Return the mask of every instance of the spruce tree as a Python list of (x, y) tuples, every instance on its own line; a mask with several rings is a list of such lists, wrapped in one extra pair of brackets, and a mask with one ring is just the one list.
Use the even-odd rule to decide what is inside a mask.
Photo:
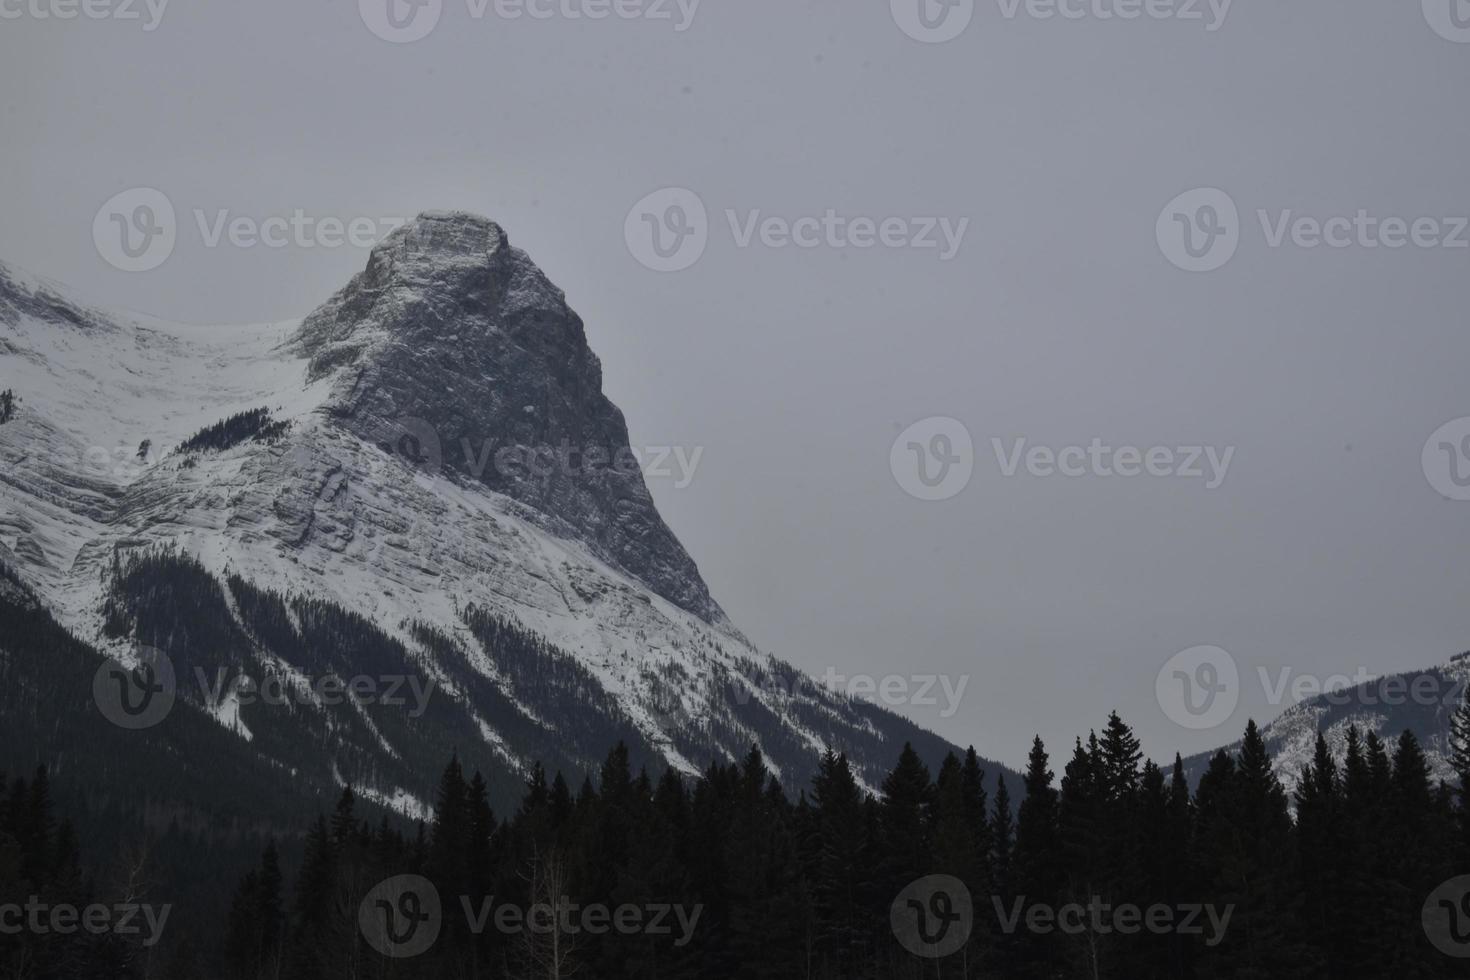
[(838, 755), (829, 749), (821, 760), (813, 784), (812, 802), (817, 817), (820, 848), (813, 885), (817, 937), (820, 951), (835, 976), (853, 976), (864, 958), (870, 932), (868, 910), (874, 899), (872, 852), (862, 794), (845, 755)]
[[(1023, 901), (1025, 907), (1038, 904), (1055, 905), (1064, 892), (1059, 795), (1053, 784), (1054, 775), (1049, 767), (1049, 758), (1040, 736), (1034, 736), (1023, 781), (1024, 794), (1017, 811), (1012, 862), (1012, 885), (1007, 896), (1007, 915), (1013, 914), (1016, 901)], [(1023, 923), (1019, 930), (1004, 940), (1009, 969), (1018, 977), (1041, 977), (1050, 975), (1057, 967), (1059, 950), (1054, 937), (1041, 937), (1026, 931)]]

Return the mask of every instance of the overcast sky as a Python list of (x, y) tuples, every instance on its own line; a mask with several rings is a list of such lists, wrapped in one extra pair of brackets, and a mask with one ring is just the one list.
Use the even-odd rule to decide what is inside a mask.
[[(970, 676), (957, 712), (909, 704), (905, 714), (993, 757), (1019, 764), (1035, 731), (1059, 754), (1116, 706), (1159, 758), (1233, 740), (1249, 715), (1275, 716), (1256, 669), (1319, 676), (1430, 665), (1470, 647), (1470, 505), (1439, 494), (1420, 458), (1431, 432), (1470, 413), (1470, 235), (1455, 218), (1470, 215), (1470, 43), (1445, 0), (1205, 4), (1166, 18), (1166, 1), (1090, 0), (1073, 19), (997, 0), (919, 15), (918, 0), (703, 0), (691, 17), (670, 0), (628, 0), (603, 20), (596, 0), (563, 0), (547, 20), (446, 0), (387, 19), (385, 0), (174, 0), (157, 15), (139, 0), (103, 19), (54, 20), (59, 0), (0, 0), (0, 258), (73, 285), (96, 300), (182, 321), (225, 324), (301, 317), (363, 265), (365, 248), (208, 243), (208, 230), (226, 216), (389, 219), (435, 208), (487, 213), (565, 289), (604, 365), (606, 391), (626, 411), (635, 444), (704, 448), (691, 485), (652, 480), (658, 503), (733, 619), (759, 644), (816, 673)], [(1219, 727), (1196, 731), (1172, 722), (1156, 698), (1155, 677), (1175, 653), (1204, 643), (1228, 650), (1241, 672), (1239, 706)], [(122, 272), (94, 242), (94, 218), (107, 200), (139, 186), (160, 190), (177, 213), (174, 249), (157, 269)], [(1233, 453), (1223, 476), (1104, 476), (1090, 456), (1065, 454), (1072, 477), (1021, 462), (1010, 477), (995, 452), (1088, 445), (1185, 448), (1153, 466), (1181, 468), (1192, 446)], [(676, 272), (662, 272), (636, 234), (645, 213), (671, 230), (688, 195), (640, 200), (670, 186), (694, 191), (708, 215)], [(958, 457), (940, 500), (922, 500), (890, 451), (902, 430), (935, 416), (961, 422), (975, 449), (966, 457), (951, 423), (925, 423), (899, 443)], [(798, 226), (807, 247), (786, 246), (776, 225), (740, 241), (752, 219), (824, 217), (894, 219), (886, 245), (862, 225)], [(1295, 218), (1354, 217), (1367, 217), (1321, 246)], [(943, 218), (959, 243), (915, 248), (929, 218)], [(1442, 218), (1396, 249), (1391, 221)], [(1186, 222), (1202, 259), (1182, 249)]]

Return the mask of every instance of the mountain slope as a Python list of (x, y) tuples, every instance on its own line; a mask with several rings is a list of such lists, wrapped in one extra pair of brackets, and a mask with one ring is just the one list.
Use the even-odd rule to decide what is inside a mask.
[[(161, 650), (174, 664), (181, 703), (208, 716), (251, 752), (321, 788), (350, 781), (367, 796), (419, 814), (431, 803), (431, 778), (451, 750), (488, 772), (523, 778), (534, 761), (586, 772), (621, 738), (641, 761), (691, 772), (759, 745), (789, 788), (804, 787), (825, 747), (847, 752), (871, 787), (910, 740), (933, 766), (950, 746), (893, 714), (802, 682), (794, 669), (754, 649), (714, 602), (689, 555), (661, 520), (637, 468), (611, 464), (629, 453), (623, 417), (601, 392), (600, 367), (565, 300), (496, 224), (465, 214), (429, 214), (402, 228), (375, 248), (365, 271), (302, 322), (219, 329), (188, 327), (90, 309), (57, 288), (0, 267), (0, 385), (20, 396), (15, 418), (0, 426), (0, 559), (74, 637), (129, 664), (139, 644)], [(431, 694), (426, 711), (321, 702), (310, 682), (359, 675), (416, 679)], [(299, 692), (284, 708), (237, 695), (241, 676)]]
[[(1357, 685), (1333, 690), (1298, 702), (1261, 729), (1276, 772), (1289, 794), (1294, 792), (1304, 768), (1312, 761), (1317, 734), (1321, 731), (1339, 764), (1345, 755), (1348, 728), (1355, 725), (1363, 736), (1371, 732), (1390, 745), (1405, 729), (1413, 732), (1424, 750), (1434, 781), (1458, 782), (1449, 763), (1452, 752), (1450, 722), (1462, 700), (1470, 672), (1470, 652), (1434, 667), (1375, 678)], [(1184, 762), (1192, 784), (1196, 783), (1214, 752), (1192, 756)], [(1239, 750), (1238, 742), (1225, 748), (1233, 753)]]

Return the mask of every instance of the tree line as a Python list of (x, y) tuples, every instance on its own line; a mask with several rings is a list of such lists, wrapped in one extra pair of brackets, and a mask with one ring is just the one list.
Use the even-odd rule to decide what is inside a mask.
[[(440, 782), (434, 818), (406, 833), (385, 820), (374, 827), (356, 817), (352, 790), (310, 828), (302, 867), (287, 891), (273, 844), (235, 894), (225, 958), (226, 975), (240, 979), (324, 980), (341, 977), (860, 978), (1442, 977), (1466, 975), (1462, 964), (1429, 944), (1420, 921), (1421, 906), (1436, 886), (1470, 866), (1470, 752), (1456, 753), (1459, 786), (1434, 783), (1419, 741), (1407, 730), (1392, 744), (1352, 727), (1339, 763), (1322, 736), (1291, 800), (1274, 771), (1259, 729), (1251, 722), (1237, 753), (1217, 752), (1192, 791), (1178, 756), (1170, 772), (1143, 758), (1137, 738), (1115, 712), (1101, 732), (1077, 740), (1058, 777), (1039, 737), (1015, 801), (1003, 778), (990, 797), (975, 752), (947, 755), (935, 773), (907, 746), (875, 794), (866, 791), (843, 755), (827, 752), (809, 790), (791, 800), (757, 749), (740, 763), (714, 764), (699, 778), (631, 771), (622, 745), (578, 789), (535, 768), (517, 810), (502, 819), (490, 810), (485, 781), (451, 760)], [(475, 927), (470, 911), (487, 900), (522, 908), (559, 899), (578, 907), (671, 904), (700, 908), (693, 936), (580, 932), (555, 926), (540, 936)], [(431, 949), (408, 960), (383, 957), (364, 942), (359, 902), (378, 881), (402, 873), (423, 876), (442, 900), (442, 929)], [(893, 929), (894, 899), (915, 881), (938, 873), (961, 880), (974, 900), (968, 942), (942, 959), (926, 959), (901, 946)], [(1229, 909), (1224, 933), (1087, 927), (1074, 932), (1032, 930), (1020, 910), (1067, 905)], [(1463, 710), (1456, 723), (1470, 736), (1470, 717)]]
[[(1000, 778), (991, 794), (975, 752), (947, 754), (935, 772), (908, 746), (872, 793), (840, 753), (826, 752), (809, 789), (791, 798), (757, 749), (741, 761), (712, 765), (699, 777), (634, 768), (620, 743), (579, 786), (534, 767), (513, 813), (495, 814), (487, 781), (452, 758), (439, 781), (433, 817), (424, 822), (364, 818), (365, 803), (349, 788), (299, 836), (265, 844), (256, 867), (234, 886), (228, 917), (213, 931), (168, 936), (153, 950), (128, 935), (15, 931), (7, 906), (166, 901), (170, 890), (155, 881), (157, 855), (112, 855), (105, 867), (88, 868), (71, 821), (57, 818), (47, 769), (0, 786), (0, 976), (21, 978), (223, 977), (229, 980), (329, 980), (370, 977), (499, 978), (867, 978), (1463, 977), (1466, 965), (1430, 944), (1420, 918), (1426, 897), (1470, 866), (1470, 710), (1455, 717), (1454, 783), (1435, 783), (1418, 739), (1406, 731), (1391, 743), (1350, 727), (1339, 759), (1322, 736), (1289, 798), (1253, 722), (1236, 751), (1219, 751), (1192, 788), (1178, 756), (1168, 771), (1143, 758), (1137, 738), (1115, 713), (1057, 766), (1037, 737), (1020, 786)], [(383, 956), (368, 939), (361, 912), (376, 884), (404, 874), (429, 882), (439, 899), (438, 936), (429, 948), (408, 959)], [(895, 900), (932, 874), (960, 880), (973, 901), (962, 947), (938, 960), (919, 957), (895, 933)], [(537, 906), (689, 910), (692, 929), (506, 931), (474, 909)], [(1120, 930), (1085, 915), (1080, 930), (1034, 929), (1032, 910), (1072, 906), (1228, 910), (1223, 931)]]

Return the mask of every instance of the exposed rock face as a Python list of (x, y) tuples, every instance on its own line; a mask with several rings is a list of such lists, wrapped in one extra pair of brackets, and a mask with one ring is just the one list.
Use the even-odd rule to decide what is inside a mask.
[(551, 530), (574, 535), (658, 594), (712, 624), (727, 625), (694, 562), (658, 514), (641, 472), (632, 462), (624, 416), (602, 393), (601, 363), (588, 347), (581, 319), (525, 253), (511, 246), (503, 229), (487, 219), (462, 213), (427, 213), (392, 234), (375, 248), (365, 271), (305, 320), (295, 343), (310, 359), (313, 377), (340, 371), (327, 407), (337, 421), (357, 435), (419, 456), (425, 467), (456, 480), (477, 481), (534, 509)]

